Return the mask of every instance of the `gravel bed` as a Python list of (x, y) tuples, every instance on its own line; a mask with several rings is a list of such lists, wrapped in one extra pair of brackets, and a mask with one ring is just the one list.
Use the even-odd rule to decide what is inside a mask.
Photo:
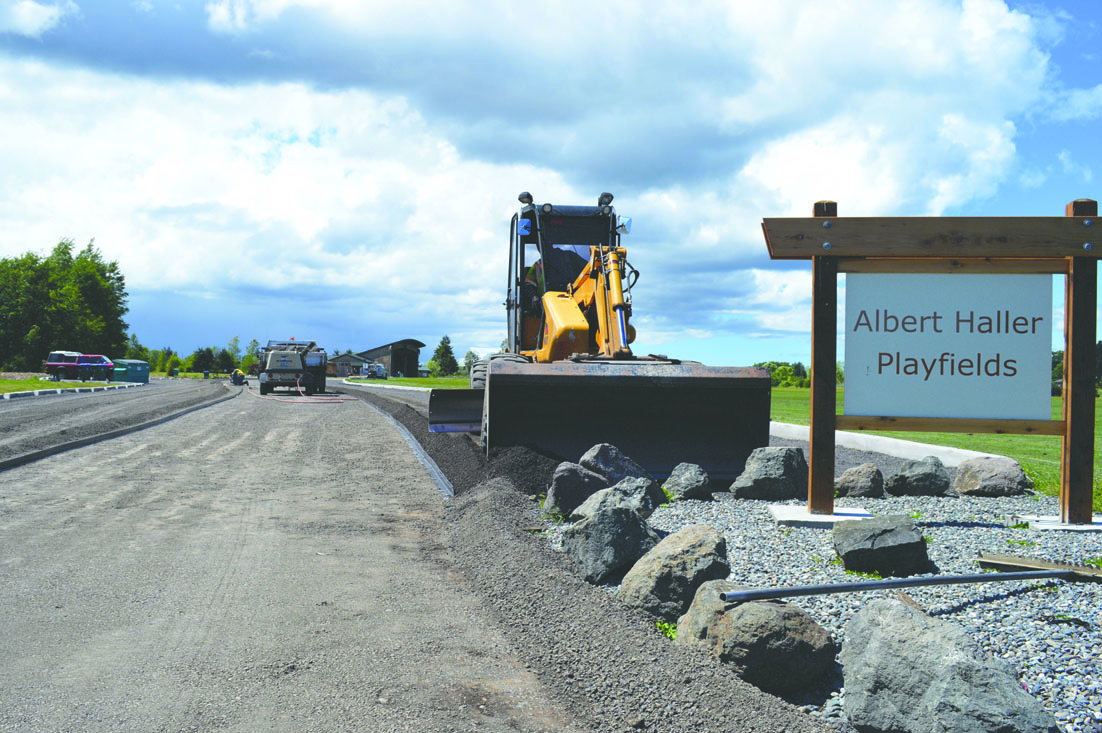
[[(538, 521), (534, 496), (545, 493), (556, 461), (519, 447), (500, 452), (485, 463), (467, 439), (429, 434), (422, 415), (387, 400), (370, 398), (406, 424), (456, 485), (457, 499), (450, 511), (458, 531), (450, 537), (451, 550), (467, 556), (458, 563), (486, 592), (488, 605), (497, 609), (545, 681), (581, 706), (609, 713), (594, 713), (597, 721), (614, 729), (625, 719), (616, 713), (636, 686), (625, 687), (625, 672), (654, 686), (659, 680), (667, 699), (696, 700), (698, 717), (681, 717), (677, 708), (647, 707), (646, 722), (660, 729), (676, 720), (688, 729), (716, 721), (715, 701), (700, 695), (700, 666), (690, 658), (661, 654), (629, 628), (636, 623), (653, 638), (646, 622), (601, 600), (614, 600), (615, 586), (606, 586), (597, 594), (569, 579), (569, 561), (558, 550), (563, 526)], [(1018, 581), (908, 589), (907, 595), (931, 615), (963, 625), (988, 651), (1017, 669), (1024, 688), (1037, 697), (1067, 731), (1102, 731), (1102, 615), (1097, 584), (1056, 581)], [(915, 497), (837, 500), (838, 506), (860, 506), (875, 515), (910, 514), (929, 542), (929, 555), (942, 574), (971, 574), (980, 571), (974, 560), (979, 553), (1012, 554), (1074, 564), (1102, 556), (1102, 534), (1011, 528), (1021, 515), (1059, 515), (1056, 498), (1032, 495), (1013, 498), (945, 498)], [(830, 529), (782, 528), (773, 521), (766, 502), (723, 497), (716, 501), (680, 501), (656, 511), (648, 522), (661, 532), (673, 532), (689, 524), (707, 523), (725, 533), (733, 580), (753, 588), (855, 581), (836, 563)], [(880, 591), (791, 598), (841, 641), (846, 623), (866, 602), (897, 592)], [(844, 732), (852, 730), (841, 711), (844, 694), (840, 667), (818, 688), (787, 699), (814, 719)], [(836, 475), (861, 463), (874, 462), (886, 477), (899, 468), (904, 458), (836, 448)], [(593, 647), (593, 637), (615, 631), (620, 645), (652, 663), (622, 665), (615, 655), (601, 659), (617, 645)], [(580, 609), (568, 623), (546, 611), (560, 606), (564, 595)], [(654, 669), (655, 663), (678, 669), (698, 669), (683, 681)], [(773, 439), (773, 445), (807, 448), (802, 441)], [(518, 541), (517, 521), (533, 532), (522, 535), (536, 544)], [(775, 708), (749, 718), (764, 722), (781, 711)], [(586, 680), (585, 687), (574, 686), (575, 675)]]
[[(1016, 581), (995, 583), (911, 588), (905, 592), (930, 615), (962, 625), (992, 655), (1004, 659), (1017, 671), (1024, 688), (1037, 697), (1068, 731), (1102, 731), (1102, 612), (1097, 584), (1059, 581)], [(974, 561), (979, 553), (1018, 555), (1074, 564), (1083, 563), (1102, 554), (1099, 534), (1014, 528), (1022, 515), (1058, 515), (1055, 498), (1037, 495), (1010, 499), (909, 497), (845, 501), (846, 506), (860, 506), (875, 515), (910, 514), (929, 543), (928, 553), (941, 574), (973, 574), (981, 571)], [(855, 582), (835, 560), (830, 529), (780, 527), (773, 522), (766, 501), (738, 501), (728, 496), (712, 502), (682, 501), (657, 510), (648, 521), (657, 529), (668, 533), (701, 522), (715, 527), (726, 536), (732, 580), (753, 588)], [(872, 598), (894, 596), (898, 592), (880, 591), (791, 598), (841, 641), (847, 621)], [(841, 718), (842, 681), (838, 677), (819, 690), (811, 691), (798, 703), (829, 720)], [(802, 506), (802, 501), (782, 502)]]
[[(963, 625), (990, 655), (1001, 658), (1017, 671), (1021, 682), (1056, 718), (1066, 731), (1102, 731), (1102, 616), (1098, 584), (1055, 580), (908, 588), (906, 595), (932, 616)], [(859, 507), (876, 515), (909, 514), (929, 543), (928, 552), (940, 574), (974, 574), (982, 571), (975, 562), (979, 554), (1009, 554), (1078, 565), (1102, 557), (1102, 534), (1064, 531), (1041, 531), (1022, 526), (1021, 516), (1059, 516), (1057, 498), (1033, 493), (1023, 497), (998, 498), (896, 497), (880, 499), (837, 499), (836, 506)], [(806, 506), (804, 499), (782, 502), (740, 500), (720, 493), (715, 501), (678, 501), (657, 510), (647, 521), (662, 533), (671, 533), (691, 524), (708, 524), (725, 535), (732, 580), (748, 587), (761, 588), (855, 582), (863, 579), (846, 573), (835, 556), (831, 529), (777, 526), (768, 509), (771, 503)], [(878, 597), (896, 597), (899, 590), (797, 597), (786, 601), (802, 608), (841, 642), (846, 622), (865, 604)], [(813, 715), (844, 730), (851, 730), (842, 711), (844, 692), (840, 666), (833, 679), (825, 680), (820, 688), (788, 699)], [(903, 461), (889, 456), (848, 451), (840, 455), (836, 473), (871, 459), (887, 477)], [(559, 547), (562, 524), (551, 533), (552, 546)]]

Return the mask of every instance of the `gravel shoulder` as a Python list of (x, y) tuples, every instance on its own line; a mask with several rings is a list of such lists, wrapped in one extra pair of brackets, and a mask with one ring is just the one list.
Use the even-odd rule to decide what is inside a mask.
[(219, 380), (153, 379), (149, 384), (136, 388), (89, 393), (70, 393), (0, 401), (0, 461), (151, 421), (205, 403), (227, 394), (226, 384)]
[(470, 436), (429, 433), (424, 415), (413, 405), (388, 399), (380, 390), (347, 390), (389, 412), (413, 434), (455, 485), (456, 497), (445, 504), (449, 555), (483, 599), (492, 619), (544, 683), (594, 730), (725, 731), (821, 731), (820, 726), (798, 708), (753, 687), (697, 649), (669, 643), (650, 620), (622, 606), (607, 590), (583, 582), (562, 554), (555, 552), (541, 532), (536, 495), (545, 492), (557, 461), (522, 448), (506, 449), (485, 460)]

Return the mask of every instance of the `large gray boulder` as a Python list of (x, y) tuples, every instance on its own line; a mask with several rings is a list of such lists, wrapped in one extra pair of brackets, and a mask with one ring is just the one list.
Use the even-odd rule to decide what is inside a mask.
[(765, 691), (779, 694), (807, 688), (833, 669), (837, 648), (829, 633), (798, 607), (777, 601), (748, 602), (730, 608), (719, 599), (719, 593), (738, 590), (740, 586), (730, 580), (708, 581), (700, 586), (687, 613), (679, 619), (676, 642), (696, 645), (712, 653), (721, 661), (732, 665), (739, 676)]
[(591, 583), (600, 584), (619, 578), (660, 541), (659, 536), (638, 513), (626, 507), (613, 507), (567, 527), (562, 536), (563, 550), (575, 563), (585, 580)]
[(611, 486), (628, 477), (649, 478), (649, 474), (637, 463), (623, 454), (619, 449), (609, 443), (603, 443), (594, 446), (583, 455), (579, 462), (582, 466), (605, 477), (607, 486)]
[(998, 456), (991, 456), (968, 459), (958, 465), (951, 489), (960, 495), (973, 496), (1000, 497), (1022, 495), (1033, 489), (1033, 482), (1026, 475), (1018, 462), (1010, 458)]
[(868, 519), (840, 521), (833, 528), (834, 549), (846, 570), (867, 573), (876, 573), (883, 577), (901, 577), (934, 571), (927, 552), (927, 544), (911, 518), (905, 515), (889, 515)]
[(753, 450), (746, 462), (744, 471), (731, 486), (731, 492), (736, 498), (780, 500), (806, 497), (808, 484), (808, 466), (802, 451), (798, 448), (782, 447), (760, 447)]
[(897, 472), (888, 477), (885, 483), (885, 490), (890, 494), (896, 496), (942, 496), (948, 493), (951, 483), (950, 477), (942, 462), (936, 456), (928, 456), (920, 460), (907, 460)]
[(941, 733), (947, 731), (996, 731), (1003, 733), (1059, 731), (1055, 718), (1043, 709), (1038, 701), (1023, 690), (1012, 670), (1003, 661), (988, 657), (963, 628), (952, 623), (928, 617), (920, 611), (894, 599), (879, 599), (869, 602), (847, 623), (840, 657), (844, 672), (844, 709), (848, 720), (859, 731), (886, 731), (916, 733)]
[(730, 571), (726, 554), (726, 543), (722, 534), (708, 525), (699, 524), (688, 526), (665, 538), (638, 561), (625, 576), (620, 586), (619, 597), (626, 605), (636, 608), (671, 623), (676, 623), (679, 617), (688, 610), (699, 587), (707, 581), (725, 579)]
[(681, 463), (675, 467), (671, 474), (664, 483), (663, 487), (674, 500), (688, 499), (707, 500), (711, 499), (711, 493), (717, 489), (711, 485), (708, 475), (699, 465), (688, 463)]
[(840, 497), (853, 497), (880, 498), (884, 496), (884, 478), (878, 467), (872, 463), (866, 463), (846, 470), (835, 482), (835, 496)]
[(609, 485), (604, 477), (575, 463), (563, 462), (554, 471), (551, 484), (543, 504), (542, 511), (545, 516), (560, 518), (566, 518), (581, 504), (593, 494)]
[(666, 502), (666, 498), (660, 486), (650, 477), (642, 478), (625, 478), (612, 487), (600, 490), (593, 494), (570, 514), (570, 521), (577, 521), (614, 506), (624, 506), (634, 510), (644, 518), (650, 517), (654, 510)]

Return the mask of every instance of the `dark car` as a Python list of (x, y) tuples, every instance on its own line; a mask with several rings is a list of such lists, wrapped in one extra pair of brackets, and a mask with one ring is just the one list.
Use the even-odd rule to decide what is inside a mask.
[(78, 357), (76, 365), (78, 378), (82, 381), (111, 381), (114, 374), (115, 365), (110, 359), (103, 355), (83, 354)]
[(59, 380), (72, 378), (76, 378), (77, 374), (77, 361), (81, 356), (80, 352), (58, 350), (50, 353), (47, 358), (46, 363), (46, 373), (55, 379)]

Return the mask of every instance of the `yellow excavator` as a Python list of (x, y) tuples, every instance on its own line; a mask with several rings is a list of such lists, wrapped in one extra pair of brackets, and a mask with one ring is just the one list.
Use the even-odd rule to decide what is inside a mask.
[(508, 328), (507, 349), (475, 364), (470, 373), (470, 390), (433, 389), (430, 394), (429, 431), (481, 433), (483, 451), (520, 444), (562, 460), (577, 461), (585, 451), (597, 443), (611, 443), (657, 478), (664, 478), (681, 462), (697, 463), (716, 479), (736, 478), (752, 449), (769, 444), (770, 377), (765, 369), (749, 367), (709, 367), (660, 355), (636, 356), (629, 345), (635, 340), (630, 290), (638, 278), (620, 238), (630, 232), (631, 219), (616, 215), (612, 194), (602, 193), (596, 206), (535, 205), (530, 192), (517, 197), (523, 207), (511, 219), (506, 307)]

